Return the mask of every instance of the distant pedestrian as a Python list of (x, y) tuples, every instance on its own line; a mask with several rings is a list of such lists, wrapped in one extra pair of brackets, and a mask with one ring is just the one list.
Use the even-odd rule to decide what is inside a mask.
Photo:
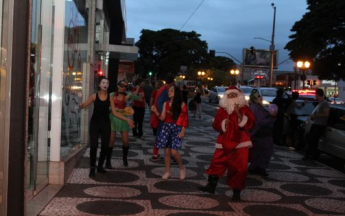
[(316, 160), (319, 158), (319, 154), (318, 145), (320, 139), (323, 134), (325, 133), (327, 125), (330, 110), (329, 105), (329, 103), (325, 100), (324, 96), (324, 92), (322, 89), (318, 89), (317, 88), (315, 97), (319, 103), (318, 104), (312, 113), (309, 117), (312, 122), (312, 125), (308, 135), (307, 146), (307, 148), (304, 156), (303, 159), (305, 161), (309, 159)]
[(269, 176), (266, 170), (269, 165), (274, 148), (273, 137), (273, 125), (276, 119), (276, 114), (271, 114), (262, 106), (263, 98), (256, 89), (253, 89), (250, 95), (250, 104), (249, 106), (255, 116), (255, 123), (253, 127), (250, 131), (251, 139), (253, 143), (253, 147), (250, 152), (249, 159), (249, 172), (260, 175), (265, 176)]
[(187, 104), (188, 100), (188, 93), (189, 93), (187, 89), (187, 86), (185, 85), (183, 85), (181, 93), (182, 93), (182, 98), (184, 103)]
[(144, 82), (141, 78), (137, 78), (134, 83), (134, 87), (132, 89), (132, 94), (138, 95), (138, 96), (142, 99), (133, 101), (132, 106), (134, 110), (133, 120), (134, 120), (135, 127), (133, 129), (132, 127), (133, 136), (138, 138), (140, 139), (143, 135), (143, 124), (145, 112), (145, 105), (146, 105), (145, 101), (145, 97), (144, 92), (142, 87), (144, 86)]
[(215, 117), (212, 127), (219, 133), (213, 156), (209, 167), (206, 172), (208, 175), (208, 184), (202, 187), (198, 187), (199, 190), (214, 194), (219, 178), (222, 177), (227, 169), (227, 184), (232, 188), (233, 192), (232, 201), (240, 201), (240, 193), (244, 188), (246, 183), (248, 162), (248, 150), (252, 145), (252, 144), (248, 130), (253, 126), (255, 119), (253, 114), (248, 105), (243, 93), (236, 86), (232, 86), (227, 88), (224, 94), (224, 97), (220, 99), (219, 106), (220, 106)]
[(196, 92), (196, 95), (194, 96), (194, 100), (196, 104), (196, 110), (194, 114), (195, 119), (196, 118), (200, 118), (202, 117), (201, 114), (202, 110), (201, 103), (201, 91), (199, 87)]
[(127, 102), (132, 99), (133, 100), (143, 100), (137, 95), (129, 93), (131, 92), (126, 93), (129, 87), (128, 82), (124, 80), (118, 82), (117, 87), (117, 92), (110, 93), (110, 96), (113, 100), (114, 106), (116, 110), (120, 115), (115, 116), (111, 114), (109, 115), (111, 122), (111, 130), (108, 153), (106, 157), (106, 169), (112, 169), (111, 161), (113, 149), (114, 143), (115, 145), (116, 134), (118, 131), (121, 135), (122, 141), (122, 157), (124, 166), (128, 166), (127, 158), (129, 150), (129, 143), (128, 138), (129, 128), (133, 128), (134, 124), (132, 120), (128, 117), (133, 115), (134, 110), (127, 106)]
[(182, 147), (182, 139), (185, 135), (185, 130), (188, 125), (188, 113), (186, 104), (182, 101), (182, 97), (181, 92), (179, 88), (175, 86), (171, 86), (168, 93), (170, 100), (164, 103), (162, 112), (158, 112), (157, 106), (152, 106), (152, 110), (160, 120), (164, 122), (161, 131), (157, 137), (156, 148), (164, 148), (164, 157), (166, 172), (162, 177), (164, 179), (168, 179), (170, 176), (170, 168), (171, 156), (175, 159), (180, 169), (180, 179), (185, 179), (185, 168), (183, 165), (181, 157), (178, 152)]
[(278, 89), (276, 95), (277, 96), (273, 99), (272, 103), (277, 105), (278, 107), (278, 113), (276, 119), (275, 123), (274, 121), (273, 134), (273, 140), (274, 144), (279, 145), (277, 146), (282, 146), (286, 145), (285, 139), (283, 139), (284, 118), (284, 112), (286, 108), (286, 101), (283, 97), (283, 93), (284, 93), (283, 89)]
[(300, 143), (296, 143), (296, 141), (295, 137), (296, 137), (298, 132), (297, 129), (298, 125), (297, 117), (295, 113), (295, 109), (300, 109), (297, 104), (296, 101), (299, 97), (299, 93), (297, 92), (292, 92), (291, 98), (287, 101), (287, 108), (285, 109), (284, 116), (283, 139), (286, 143), (288, 139), (291, 141), (291, 147), (296, 148), (294, 149), (299, 149), (304, 148), (301, 146), (305, 144), (301, 142)]
[(154, 89), (154, 85), (153, 81), (152, 83), (149, 83), (146, 81), (144, 86), (142, 87), (144, 92), (145, 101), (149, 108), (150, 108), (150, 103), (151, 95)]

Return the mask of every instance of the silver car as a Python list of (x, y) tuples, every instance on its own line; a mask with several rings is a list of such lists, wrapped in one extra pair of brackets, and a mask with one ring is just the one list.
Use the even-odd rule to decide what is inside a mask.
[(224, 96), (225, 90), (228, 87), (220, 86), (216, 86), (212, 88), (209, 91), (209, 102), (210, 102), (214, 101), (218, 103), (220, 99)]

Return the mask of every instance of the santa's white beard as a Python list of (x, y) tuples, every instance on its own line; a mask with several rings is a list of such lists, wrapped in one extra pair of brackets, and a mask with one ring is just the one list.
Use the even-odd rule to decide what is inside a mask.
[(228, 114), (231, 114), (234, 110), (235, 105), (239, 104), (237, 105), (240, 107), (242, 107), (247, 105), (247, 101), (245, 100), (244, 96), (240, 94), (238, 97), (234, 98), (227, 98), (226, 94), (220, 101), (219, 104), (220, 106), (227, 110)]

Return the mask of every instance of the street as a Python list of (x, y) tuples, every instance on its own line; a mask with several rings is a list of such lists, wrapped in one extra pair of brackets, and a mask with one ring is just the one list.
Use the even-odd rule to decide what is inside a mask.
[(247, 180), (247, 187), (242, 193), (242, 202), (231, 202), (232, 190), (225, 182), (225, 176), (219, 182), (215, 194), (208, 194), (198, 191), (197, 187), (207, 183), (207, 177), (204, 172), (208, 166), (213, 153), (217, 133), (211, 127), (216, 109), (216, 106), (203, 103), (203, 115), (201, 119), (196, 119), (189, 113), (189, 121), (190, 125), (187, 129), (181, 153), (186, 170), (186, 180), (179, 180), (179, 168), (173, 164), (170, 179), (162, 181), (161, 177), (165, 172), (164, 161), (152, 162), (148, 159), (152, 156), (152, 150), (154, 139), (149, 123), (148, 111), (146, 109), (143, 139), (136, 139), (130, 136), (129, 167), (123, 167), (121, 157), (121, 141), (117, 137), (116, 147), (113, 153), (112, 163), (116, 168), (103, 175), (98, 173), (94, 179), (88, 178), (89, 166), (89, 149), (85, 152), (84, 157), (73, 171), (66, 184), (61, 190), (48, 204), (39, 215), (158, 215), (182, 216), (241, 215), (264, 216), (268, 215), (291, 216), (322, 215), (344, 215), (345, 209), (345, 174), (333, 169), (318, 162), (311, 161), (305, 162), (301, 161), (302, 155), (285, 147), (276, 147), (268, 171), (269, 176), (265, 177), (249, 174)]

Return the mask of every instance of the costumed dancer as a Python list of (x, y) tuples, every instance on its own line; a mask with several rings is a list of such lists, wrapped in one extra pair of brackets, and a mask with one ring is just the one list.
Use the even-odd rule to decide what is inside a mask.
[(112, 115), (121, 115), (116, 112), (114, 105), (113, 100), (107, 92), (109, 85), (109, 80), (104, 76), (99, 78), (99, 89), (98, 93), (91, 95), (85, 102), (80, 104), (79, 107), (81, 109), (87, 108), (91, 103), (94, 103), (94, 108), (90, 123), (89, 133), (90, 135), (90, 170), (89, 177), (91, 178), (95, 177), (96, 163), (96, 157), (98, 145), (98, 141), (99, 135), (101, 138), (101, 149), (100, 156), (98, 162), (97, 173), (106, 173), (106, 170), (104, 170), (103, 165), (106, 155), (108, 151), (108, 147), (110, 134), (110, 130), (109, 107), (111, 107)]
[(226, 170), (228, 171), (227, 179), (227, 183), (233, 190), (232, 201), (240, 201), (240, 192), (244, 189), (247, 175), (248, 157), (248, 150), (252, 145), (249, 132), (248, 131), (253, 125), (255, 121), (255, 118), (248, 106), (243, 93), (236, 86), (232, 86), (226, 89), (224, 96), (219, 103), (220, 107), (217, 113), (212, 126), (219, 134), (217, 138), (216, 148), (209, 167), (206, 171), (208, 175), (208, 185), (201, 187), (197, 187), (202, 191), (214, 194), (219, 178), (223, 176)]
[(136, 100), (140, 100), (140, 96), (130, 93), (127, 94), (126, 91), (128, 88), (128, 83), (124, 80), (118, 82), (117, 88), (117, 92), (110, 93), (110, 97), (113, 99), (113, 103), (116, 110), (120, 115), (116, 116), (112, 114), (109, 115), (111, 123), (111, 132), (110, 136), (109, 149), (108, 153), (106, 157), (106, 169), (112, 169), (111, 160), (114, 145), (116, 137), (116, 132), (120, 132), (121, 134), (123, 145), (123, 155), (122, 157), (124, 166), (128, 166), (128, 162), (127, 158), (129, 150), (129, 144), (128, 139), (129, 135), (129, 127), (134, 128), (134, 122), (128, 117), (133, 115), (135, 113), (131, 107), (127, 107), (127, 102), (131, 99)]
[(175, 86), (171, 86), (168, 93), (170, 100), (163, 104), (163, 110), (160, 114), (156, 106), (152, 106), (151, 109), (160, 120), (164, 122), (161, 131), (157, 137), (156, 148), (164, 148), (164, 160), (165, 164), (166, 172), (162, 177), (162, 179), (168, 179), (170, 176), (170, 164), (171, 156), (175, 159), (180, 169), (180, 179), (185, 179), (185, 168), (183, 165), (181, 157), (178, 151), (182, 146), (182, 139), (185, 134), (185, 128), (188, 127), (188, 113), (186, 104), (182, 101), (182, 97), (181, 92), (179, 88)]

